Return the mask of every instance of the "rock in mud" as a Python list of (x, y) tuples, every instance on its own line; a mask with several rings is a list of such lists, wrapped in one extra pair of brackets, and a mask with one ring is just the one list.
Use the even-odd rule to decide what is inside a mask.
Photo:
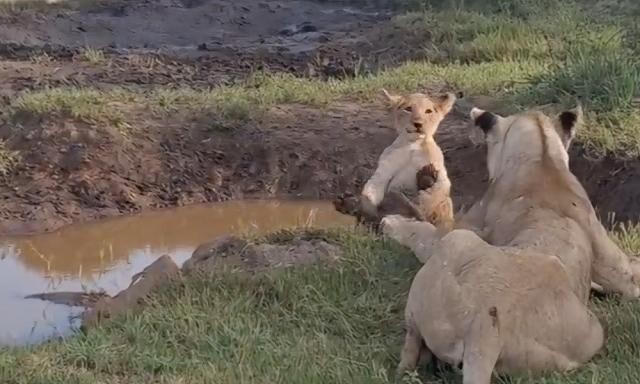
[(360, 207), (361, 205), (359, 196), (347, 192), (339, 195), (332, 201), (335, 210), (341, 213), (346, 215), (357, 216), (360, 212)]
[(139, 308), (144, 302), (148, 295), (176, 277), (180, 275), (180, 269), (172, 260), (169, 256), (163, 255), (147, 267), (141, 272), (133, 276), (130, 286), (113, 297), (106, 297), (96, 303), (94, 307), (87, 311), (82, 316), (82, 328), (86, 330), (94, 327), (99, 324), (102, 320), (111, 318)]
[(52, 292), (48, 293), (42, 293), (29, 295), (24, 298), (27, 299), (36, 299), (53, 302), (53, 303), (63, 305), (88, 308), (94, 306), (99, 301), (106, 298), (110, 298), (110, 296), (104, 292)]
[(310, 265), (322, 261), (337, 261), (342, 255), (342, 248), (322, 240), (296, 240), (290, 244), (283, 245), (277, 244), (264, 244), (256, 245), (256, 249), (263, 259), (267, 261), (268, 267), (273, 268)]
[(245, 240), (235, 236), (222, 236), (211, 241), (200, 245), (193, 253), (191, 258), (184, 262), (182, 269), (182, 273), (190, 273), (200, 271), (204, 272), (214, 270), (219, 267), (226, 266), (243, 268), (250, 267), (256, 268), (260, 262), (257, 254), (253, 246)]
[(200, 246), (195, 250), (191, 258), (184, 263), (182, 270), (185, 273), (213, 271), (221, 267), (233, 267), (243, 270), (253, 272), (282, 267), (287, 267), (299, 265), (309, 265), (321, 261), (334, 261), (340, 258), (343, 253), (340, 247), (319, 239), (306, 240), (296, 239), (287, 244), (254, 244), (234, 236), (223, 236)]
[(292, 36), (296, 34), (305, 33), (315, 32), (318, 30), (316, 26), (307, 21), (306, 21), (297, 25), (289, 26), (281, 30), (279, 33), (284, 36)]

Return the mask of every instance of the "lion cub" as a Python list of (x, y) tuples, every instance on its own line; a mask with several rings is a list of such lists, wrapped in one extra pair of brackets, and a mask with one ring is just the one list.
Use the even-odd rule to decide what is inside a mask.
[(384, 150), (378, 161), (378, 166), (374, 173), (364, 186), (360, 199), (361, 209), (365, 215), (378, 218), (390, 214), (397, 213), (408, 214), (417, 219), (430, 222), (440, 229), (449, 230), (453, 225), (453, 207), (450, 195), (451, 183), (448, 177), (443, 154), (434, 137), (440, 123), (450, 111), (456, 100), (456, 96), (451, 93), (435, 97), (419, 93), (407, 95), (392, 95), (383, 90), (391, 108), (395, 129), (399, 135), (394, 142)]

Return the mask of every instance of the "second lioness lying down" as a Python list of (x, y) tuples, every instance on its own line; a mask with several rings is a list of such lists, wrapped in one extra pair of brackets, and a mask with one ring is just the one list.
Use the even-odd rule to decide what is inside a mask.
[(457, 229), (440, 239), (430, 224), (393, 216), (383, 219), (383, 232), (412, 248), (425, 264), (413, 281), (406, 308), (407, 333), (400, 366), (401, 370), (413, 368), (420, 354), (433, 352), (438, 358), (453, 364), (463, 363), (464, 384), (489, 384), (493, 369), (505, 372), (522, 371), (569, 370), (590, 359), (603, 345), (603, 328), (586, 306), (591, 278), (607, 291), (620, 293), (628, 297), (638, 297), (640, 290), (634, 279), (629, 259), (610, 239), (596, 216), (584, 190), (568, 169), (567, 136), (573, 132), (580, 115), (575, 111), (567, 111), (553, 120), (539, 113), (528, 113), (504, 117), (475, 109), (472, 118), (485, 135), (487, 143), (487, 160), (491, 181), (485, 196), (462, 218), (469, 229)]

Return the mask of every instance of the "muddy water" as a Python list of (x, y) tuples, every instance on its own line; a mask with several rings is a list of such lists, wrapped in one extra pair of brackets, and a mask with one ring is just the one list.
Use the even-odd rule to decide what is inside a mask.
[(302, 201), (267, 201), (255, 200), (186, 207), (72, 226), (48, 234), (0, 239), (0, 306), (3, 310), (0, 316), (0, 345), (12, 345), (33, 343), (69, 334), (78, 321), (73, 319), (83, 310), (34, 299), (23, 299), (26, 295), (43, 292), (101, 290), (113, 295), (127, 286), (132, 276), (163, 254), (169, 254), (180, 266), (199, 244), (222, 234), (266, 233), (276, 229), (298, 226), (328, 227), (353, 224), (352, 218), (336, 213), (331, 203)]

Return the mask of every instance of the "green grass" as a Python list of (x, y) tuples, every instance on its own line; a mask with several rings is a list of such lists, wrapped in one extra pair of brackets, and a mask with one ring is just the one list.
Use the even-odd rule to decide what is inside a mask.
[[(391, 29), (407, 43), (421, 46), (428, 60), (408, 63), (370, 75), (363, 75), (352, 79), (323, 81), (299, 78), (285, 74), (254, 74), (241, 84), (208, 90), (184, 88), (159, 88), (146, 92), (65, 88), (27, 93), (13, 103), (11, 111), (44, 115), (50, 112), (63, 113), (82, 120), (114, 125), (126, 125), (129, 111), (121, 102), (123, 94), (128, 94), (124, 101), (139, 103), (157, 113), (194, 112), (215, 117), (214, 126), (220, 129), (232, 129), (261, 114), (274, 104), (293, 103), (322, 106), (341, 99), (372, 101), (379, 97), (380, 88), (384, 87), (398, 91), (411, 91), (427, 88), (434, 83), (444, 84), (472, 95), (492, 95), (519, 109), (549, 104), (571, 106), (580, 101), (587, 111), (588, 123), (577, 139), (595, 154), (613, 153), (622, 157), (640, 156), (640, 127), (639, 123), (640, 77), (635, 21), (631, 16), (639, 12), (636, 5), (591, 0), (586, 2), (551, 0), (536, 3), (522, 0), (508, 0), (490, 3), (469, 0), (419, 2), (418, 7), (404, 2), (404, 9), (427, 9), (396, 16)], [(83, 54), (89, 62), (100, 63), (104, 57), (91, 49)]]
[(624, 12), (635, 14), (637, 7), (632, 4), (612, 6), (601, 1), (574, 2), (549, 0), (538, 3), (514, 0), (501, 2), (494, 8), (478, 1), (469, 1), (464, 5), (444, 7), (439, 3), (432, 12), (413, 12), (396, 18), (395, 26), (399, 34), (405, 33), (426, 41), (425, 50), (432, 59), (444, 65), (459, 62), (482, 63), (495, 63), (507, 60), (535, 62), (546, 66), (546, 70), (530, 76), (517, 93), (502, 97), (522, 109), (551, 103), (566, 106), (574, 105), (579, 100), (588, 110), (588, 126), (578, 136), (586, 147), (599, 154), (612, 152), (624, 157), (640, 155), (640, 128), (637, 117), (640, 92), (640, 66), (637, 60), (637, 28), (632, 18), (626, 17)]
[[(182, 280), (155, 295), (145, 311), (109, 322), (88, 334), (35, 347), (0, 349), (0, 382), (7, 383), (202, 383), (391, 383), (390, 370), (395, 369), (403, 339), (403, 310), (409, 285), (419, 265), (411, 253), (398, 245), (358, 233), (342, 231), (316, 234), (345, 248), (345, 258), (339, 263), (253, 276), (226, 271)], [(640, 379), (639, 362), (640, 302), (622, 302), (612, 298), (593, 302), (594, 309), (610, 328), (607, 352), (577, 371), (567, 375), (550, 375), (540, 381), (524, 378), (502, 379), (503, 383), (591, 384), (598, 383), (636, 383)], [(617, 234), (621, 243), (629, 252), (640, 252), (640, 232), (634, 227)], [(422, 367), (415, 382), (439, 383)], [(445, 374), (445, 383), (460, 383), (459, 373)]]
[[(394, 369), (403, 339), (402, 314), (406, 292), (418, 265), (414, 257), (401, 247), (360, 234), (344, 232), (328, 236), (347, 250), (342, 263), (250, 277), (239, 273), (222, 273), (183, 280), (156, 295), (145, 312), (113, 321), (87, 335), (34, 347), (0, 349), (0, 383), (202, 383), (389, 383), (389, 369)], [(27, 116), (60, 115), (93, 124), (113, 126), (129, 133), (131, 113), (214, 115), (218, 129), (234, 129), (277, 104), (298, 103), (322, 107), (338, 100), (375, 101), (382, 87), (397, 91), (414, 91), (438, 84), (477, 95), (492, 95), (521, 108), (550, 103), (569, 106), (579, 99), (586, 108), (588, 123), (578, 136), (583, 145), (597, 153), (612, 152), (622, 156), (640, 156), (640, 119), (637, 106), (640, 69), (638, 62), (638, 28), (633, 17), (640, 8), (631, 2), (507, 1), (487, 3), (469, 0), (431, 2), (396, 0), (390, 5), (414, 11), (395, 18), (395, 29), (422, 44), (429, 61), (409, 63), (371, 75), (351, 79), (322, 81), (283, 74), (254, 74), (241, 84), (212, 89), (160, 88), (144, 91), (119, 89), (59, 88), (27, 92), (12, 101), (7, 114), (17, 121)], [(593, 299), (593, 308), (610, 329), (607, 352), (571, 375), (551, 375), (539, 381), (524, 378), (502, 379), (503, 383), (585, 384), (640, 383), (640, 303)], [(616, 239), (631, 255), (640, 253), (640, 229), (627, 227), (615, 233)], [(10, 172), (16, 164), (17, 154), (0, 144), (0, 174)], [(412, 382), (438, 382), (421, 371)], [(99, 64), (100, 55), (91, 53), (85, 59)], [(460, 383), (456, 373), (443, 382)]]
[(171, 111), (187, 108), (205, 109), (216, 108), (226, 115), (232, 114), (235, 118), (242, 117), (269, 106), (280, 104), (295, 103), (318, 106), (324, 106), (341, 99), (347, 99), (368, 102), (380, 99), (380, 90), (384, 87), (402, 91), (410, 91), (445, 82), (456, 88), (471, 89), (481, 92), (505, 92), (516, 89), (530, 76), (544, 72), (544, 66), (535, 62), (523, 62), (505, 61), (473, 65), (465, 64), (441, 65), (424, 62), (411, 62), (396, 68), (380, 72), (372, 76), (364, 76), (353, 79), (324, 81), (300, 78), (286, 74), (265, 75), (260, 73), (250, 77), (243, 86), (223, 87), (208, 91), (188, 89), (169, 90), (165, 89), (152, 93), (148, 99), (153, 106), (158, 106)]
[(314, 267), (252, 277), (237, 273), (221, 272), (213, 276), (202, 276), (180, 282), (156, 296), (149, 308), (139, 315), (117, 320), (85, 336), (79, 336), (64, 343), (54, 343), (37, 347), (0, 350), (0, 382), (31, 383), (96, 382), (121, 383), (156, 382), (275, 383), (386, 382), (387, 366), (394, 361), (403, 330), (399, 321), (402, 311), (402, 297), (408, 288), (412, 274), (417, 266), (416, 259), (403, 249), (362, 235), (345, 233), (329, 235), (331, 239), (347, 247), (346, 259), (337, 265)]
[(104, 91), (86, 88), (82, 89), (74, 88), (55, 88), (32, 92), (28, 92), (14, 100), (8, 108), (10, 114), (16, 119), (36, 117), (44, 117), (51, 114), (55, 114), (76, 119), (95, 124), (106, 124), (114, 127), (123, 133), (127, 132), (129, 125), (125, 119), (125, 113), (138, 103), (135, 94), (119, 89)]
[(5, 177), (9, 175), (14, 169), (17, 165), (20, 159), (18, 152), (9, 149), (3, 140), (0, 140), (0, 176)]
[(280, 104), (297, 103), (322, 107), (339, 100), (347, 99), (366, 102), (381, 100), (380, 92), (383, 87), (400, 91), (410, 91), (429, 88), (435, 83), (447, 84), (451, 87), (483, 93), (504, 94), (518, 91), (527, 81), (528, 77), (543, 73), (546, 66), (534, 61), (506, 61), (471, 64), (442, 65), (425, 62), (413, 62), (373, 75), (353, 79), (324, 81), (300, 78), (287, 74), (254, 74), (242, 85), (215, 88), (211, 90), (184, 88), (173, 89), (159, 88), (146, 92), (116, 88), (104, 90), (88, 88), (57, 88), (26, 92), (11, 103), (8, 114), (18, 120), (35, 116), (43, 117), (53, 113), (95, 124), (113, 125), (124, 130), (128, 127), (127, 117), (133, 113), (152, 111), (158, 114), (174, 114), (178, 112), (190, 114), (205, 114), (217, 117), (220, 128), (234, 127), (263, 113), (268, 107)]
[(105, 62), (105, 56), (103, 51), (88, 47), (81, 50), (77, 55), (79, 59), (90, 63), (95, 65), (97, 64), (101, 64)]
[[(439, 0), (427, 1), (399, 0), (386, 3), (414, 11), (395, 17), (392, 32), (403, 42), (421, 45), (430, 61), (444, 66), (459, 65), (458, 63), (499, 64), (506, 61), (533, 63), (545, 67), (546, 71), (532, 71), (518, 92), (501, 92), (497, 95), (520, 109), (541, 105), (554, 104), (568, 106), (580, 101), (588, 112), (588, 125), (577, 137), (588, 149), (597, 154), (614, 153), (622, 157), (634, 157), (640, 154), (640, 127), (638, 118), (640, 97), (640, 67), (638, 63), (640, 32), (637, 22), (640, 8), (636, 3), (598, 0), (576, 1), (547, 0), (536, 2), (521, 0), (510, 0), (490, 2), (477, 0)], [(473, 93), (487, 92), (465, 78), (460, 85)], [(472, 64), (466, 68), (476, 68)]]

